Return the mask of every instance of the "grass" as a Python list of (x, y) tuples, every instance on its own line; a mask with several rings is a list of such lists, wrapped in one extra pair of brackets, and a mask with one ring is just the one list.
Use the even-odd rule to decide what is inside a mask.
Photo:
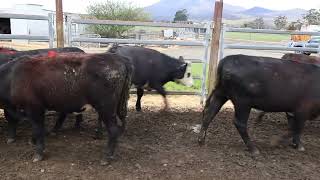
[(226, 32), (225, 34), (225, 38), (237, 40), (259, 41), (272, 42), (277, 42), (286, 41), (290, 40), (290, 35), (284, 34), (272, 34), (254, 33), (250, 33), (232, 32)]
[[(226, 32), (225, 37), (226, 38), (236, 40), (258, 41), (271, 42), (277, 42), (286, 41), (290, 40), (290, 35), (282, 34), (270, 34), (254, 33), (250, 33), (230, 32)], [(201, 80), (194, 80), (194, 84), (193, 87), (188, 87), (172, 82), (167, 83), (165, 86), (166, 90), (177, 91), (190, 91), (195, 92), (200, 91), (201, 87)], [(202, 76), (202, 64), (192, 64), (192, 72), (193, 76)]]
[[(197, 80), (199, 79), (195, 80), (194, 81), (194, 85), (191, 87), (187, 87), (173, 82), (169, 82), (165, 85), (165, 89), (167, 90), (174, 91), (188, 91), (195, 92), (200, 91), (201, 87), (201, 80)], [(198, 64), (192, 64), (192, 74), (193, 76), (197, 76), (201, 77), (202, 75), (202, 64), (196, 63)]]

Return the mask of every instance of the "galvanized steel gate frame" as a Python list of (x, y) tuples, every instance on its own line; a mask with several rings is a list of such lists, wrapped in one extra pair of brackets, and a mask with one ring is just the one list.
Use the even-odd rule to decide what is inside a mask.
[[(203, 46), (204, 50), (203, 59), (184, 59), (193, 63), (202, 63), (202, 76), (198, 77), (193, 76), (193, 79), (201, 79), (201, 88), (200, 92), (180, 91), (168, 91), (168, 94), (175, 95), (201, 95), (201, 104), (203, 104), (207, 94), (206, 86), (207, 74), (208, 55), (209, 51), (209, 45), (211, 33), (211, 24), (207, 23), (203, 25), (192, 24), (170, 23), (147, 22), (127, 21), (104, 20), (82, 19), (72, 19), (70, 16), (67, 20), (67, 29), (68, 37), (67, 42), (68, 46), (72, 46), (72, 42), (80, 42), (103, 43), (133, 44), (156, 45), (168, 45), (191, 46)], [(207, 29), (203, 41), (189, 41), (167, 40), (149, 40), (127, 39), (101, 38), (93, 38), (73, 37), (72, 32), (72, 24), (79, 24), (102, 25), (112, 25), (135, 26), (162, 27), (175, 28), (190, 28)], [(131, 93), (135, 93), (132, 90)], [(153, 90), (151, 93), (155, 93)]]

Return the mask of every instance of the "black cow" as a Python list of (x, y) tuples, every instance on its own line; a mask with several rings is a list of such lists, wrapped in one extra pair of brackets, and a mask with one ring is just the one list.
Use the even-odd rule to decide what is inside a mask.
[(144, 92), (144, 88), (150, 89), (154, 89), (163, 96), (165, 105), (165, 110), (168, 106), (166, 95), (167, 93), (163, 87), (167, 82), (172, 81), (183, 84), (187, 86), (192, 86), (193, 82), (191, 71), (191, 64), (184, 61), (182, 56), (177, 59), (168, 56), (155, 50), (150, 49), (141, 47), (121, 46), (116, 45), (109, 49), (109, 52), (113, 52), (119, 55), (123, 56), (128, 57), (132, 60), (134, 67), (134, 73), (133, 77), (132, 82), (137, 88), (137, 93), (136, 110), (141, 112), (141, 99)]
[(73, 52), (84, 52), (84, 51), (76, 47), (72, 47), (56, 48), (37, 49), (33, 50), (22, 51), (18, 51), (14, 49), (10, 48), (6, 48), (2, 47), (1, 49), (0, 47), (0, 54), (4, 54), (11, 55), (13, 58), (18, 57), (19, 57), (27, 55), (31, 56), (33, 55), (46, 54), (51, 51), (54, 52), (58, 53)]
[[(14, 49), (10, 48), (1, 47), (0, 50), (0, 65), (4, 64), (15, 59), (19, 57), (28, 55), (31, 56), (39, 55), (50, 56), (55, 57), (56, 53), (69, 52), (77, 52), (84, 53), (84, 51), (78, 48), (74, 47), (56, 48), (40, 49), (24, 51), (18, 51)], [(8, 135), (9, 139), (8, 137), (7, 143), (11, 143), (15, 141), (16, 131), (16, 124), (10, 124), (9, 122)], [(61, 125), (59, 123), (64, 121), (64, 118), (65, 120), (67, 114), (63, 113), (59, 113), (59, 116), (57, 122), (52, 131), (55, 133), (58, 131)], [(80, 127), (80, 123), (82, 120), (82, 114), (78, 114), (77, 113), (76, 118), (75, 128), (79, 129)], [(18, 122), (18, 120), (23, 118), (23, 117), (16, 115), (15, 117), (11, 117), (7, 112), (4, 108), (4, 114), (7, 120), (11, 118), (19, 118), (16, 120), (10, 122)]]
[[(295, 61), (302, 63), (306, 63), (320, 65), (320, 58), (315, 56), (310, 56), (303, 54), (287, 53), (283, 55), (281, 59), (283, 59)], [(257, 123), (261, 122), (263, 118), (266, 113), (264, 112), (260, 112), (257, 117), (256, 120)], [(289, 124), (291, 123), (293, 116), (291, 113), (286, 113), (286, 114)]]
[(314, 119), (320, 113), (320, 67), (316, 65), (297, 62), (289, 60), (284, 60), (266, 57), (261, 57), (241, 55), (233, 55), (224, 58), (220, 61), (217, 72), (217, 83), (207, 100), (203, 113), (202, 126), (198, 141), (201, 146), (204, 143), (208, 126), (213, 119), (227, 100), (231, 100), (234, 105), (235, 111), (235, 125), (244, 142), (251, 153), (258, 155), (259, 151), (251, 140), (247, 132), (247, 121), (252, 107), (266, 112), (292, 112), (294, 116), (289, 130), (289, 135), (293, 137), (293, 145), (299, 150), (303, 152), (304, 148), (300, 140), (306, 119)]
[(48, 61), (46, 56), (34, 56), (32, 57), (24, 56), (0, 66), (0, 102), (8, 111), (13, 116), (21, 111), (23, 111), (31, 121), (33, 129), (32, 140), (36, 145), (36, 152), (33, 162), (38, 161), (43, 159), (44, 142), (44, 114), (46, 110), (52, 110), (67, 113), (80, 111), (88, 104), (95, 108), (99, 115), (99, 119), (105, 123), (109, 136), (109, 140), (107, 152), (107, 158), (112, 158), (118, 137), (124, 128), (127, 109), (127, 103), (133, 68), (131, 62), (125, 58), (117, 55), (108, 53), (102, 54), (67, 53), (59, 55)]
[[(144, 92), (143, 87), (154, 89), (164, 97), (165, 109), (166, 109), (168, 105), (166, 97), (166, 92), (163, 87), (164, 84), (170, 81), (173, 81), (189, 86), (193, 85), (193, 81), (191, 73), (191, 64), (184, 61), (182, 57), (178, 59), (173, 58), (166, 55), (155, 50), (150, 49), (141, 47), (123, 46), (114, 45), (108, 52), (117, 54), (126, 57), (132, 61), (134, 68), (134, 72), (132, 82), (137, 88), (137, 95), (136, 110), (141, 112), (141, 98)], [(57, 131), (63, 125), (64, 118), (59, 118), (54, 129)], [(96, 133), (97, 138), (100, 138), (102, 135), (102, 125), (100, 120)], [(77, 118), (76, 123), (79, 127), (80, 122), (83, 118)]]

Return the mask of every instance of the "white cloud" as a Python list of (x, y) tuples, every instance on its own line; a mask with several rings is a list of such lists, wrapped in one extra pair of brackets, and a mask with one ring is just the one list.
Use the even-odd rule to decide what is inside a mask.
[(224, 3), (228, 3), (229, 4), (238, 6), (242, 6), (246, 8), (250, 8), (256, 6), (258, 6), (270, 9), (277, 10), (284, 10), (296, 8), (300, 8), (305, 9), (307, 10), (312, 8), (319, 9), (320, 9), (320, 1), (318, 0), (302, 0), (304, 1), (298, 0), (224, 0)]
[[(320, 9), (320, 0), (303, 0), (303, 3), (299, 0), (224, 0), (224, 2), (233, 5), (249, 8), (256, 6), (277, 10), (283, 10), (295, 8), (311, 9), (312, 8)], [(87, 6), (92, 3), (97, 2), (102, 2), (106, 0), (63, 0), (64, 11), (69, 12), (81, 13), (85, 13)], [(25, 4), (29, 3), (36, 4), (40, 4), (44, 5), (44, 8), (54, 10), (55, 8), (55, 0), (3, 0), (1, 3), (1, 8), (11, 8), (15, 4)], [(137, 5), (141, 7), (147, 6), (159, 1), (160, 0), (122, 0), (125, 1), (130, 1)], [(174, 0), (171, 2), (174, 3)]]
[[(81, 13), (85, 13), (86, 11), (86, 7), (92, 3), (103, 2), (106, 0), (63, 0), (63, 7), (64, 11), (68, 12)], [(44, 8), (52, 10), (56, 9), (55, 8), (55, 0), (9, 0), (7, 1), (1, 1), (1, 8), (10, 8), (12, 7), (16, 4), (39, 4), (44, 5)], [(160, 0), (122, 0), (125, 1), (129, 1), (138, 6), (141, 7), (148, 6)]]

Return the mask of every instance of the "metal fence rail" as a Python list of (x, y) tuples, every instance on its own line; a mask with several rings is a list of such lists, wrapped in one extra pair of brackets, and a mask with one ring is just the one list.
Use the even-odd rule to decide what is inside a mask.
[[(201, 93), (199, 92), (195, 92), (189, 91), (185, 92), (181, 91), (167, 91), (167, 95), (197, 95), (201, 96)], [(150, 91), (145, 91), (144, 94), (160, 94), (158, 93), (154, 90)], [(138, 92), (135, 90), (131, 89), (130, 92), (130, 94), (135, 94)]]
[(294, 35), (292, 34), (299, 35), (311, 35), (320, 36), (320, 32), (316, 32), (298, 31), (281, 30), (263, 29), (257, 29), (239, 28), (227, 28), (226, 31), (229, 32), (235, 32), (252, 33), (257, 33), (274, 34), (287, 34)]
[(314, 48), (296, 47), (289, 47), (283, 46), (265, 45), (258, 45), (260, 46), (254, 45), (243, 45), (232, 44), (228, 45), (225, 45), (224, 48), (229, 49), (243, 49), (260, 50), (271, 50), (288, 51), (305, 51), (314, 52), (318, 52), (319, 49), (318, 48)]
[(0, 39), (10, 40), (14, 39), (29, 40), (33, 40), (48, 41), (49, 43), (49, 47), (51, 48), (53, 47), (54, 37), (54, 32), (53, 23), (54, 17), (53, 19), (53, 14), (49, 13), (48, 16), (34, 15), (16, 14), (0, 13), (0, 18), (20, 19), (33, 20), (44, 20), (48, 21), (48, 36), (44, 36), (28, 35), (20, 35), (4, 34), (0, 34)]
[[(181, 91), (169, 91), (168, 94), (183, 95), (201, 95), (201, 103), (202, 105), (207, 95), (206, 88), (206, 76), (208, 57), (211, 26), (210, 24), (203, 24), (205, 25), (197, 24), (193, 24), (171, 23), (149, 22), (124, 21), (104, 20), (80, 19), (71, 19), (67, 19), (68, 43), (71, 47), (73, 42), (80, 42), (103, 43), (133, 44), (158, 45), (168, 45), (191, 46), (201, 46), (205, 47), (204, 55), (202, 60), (196, 59), (184, 59), (190, 61), (193, 63), (201, 63), (203, 64), (201, 76), (193, 76), (193, 79), (201, 80), (201, 92)], [(167, 40), (150, 40), (128, 39), (101, 38), (93, 38), (73, 37), (71, 32), (72, 24), (80, 24), (103, 25), (111, 25), (134, 26), (143, 26), (156, 27), (179, 28), (187, 28), (206, 29), (206, 32), (202, 41), (189, 41)], [(136, 91), (130, 91), (133, 93)], [(148, 93), (154, 93), (153, 91)]]
[(4, 40), (11, 39), (18, 39), (33, 40), (49, 40), (48, 37), (49, 36), (43, 36), (27, 35), (18, 35), (4, 34), (0, 34), (0, 39), (6, 39)]
[(16, 14), (2, 13), (0, 14), (0, 18), (5, 18), (20, 19), (38, 20), (49, 20), (49, 17), (48, 16), (34, 15), (17, 14)]
[[(318, 48), (295, 47), (282, 46), (270, 45), (263, 45), (233, 44), (225, 44), (224, 42), (224, 38), (221, 39), (220, 53), (219, 58), (220, 60), (224, 57), (223, 53), (224, 49), (240, 49), (261, 50), (267, 50), (288, 51), (305, 51), (317, 53), (320, 57), (320, 44)], [(313, 32), (293, 31), (272, 30), (266, 29), (257, 29), (237, 28), (229, 28), (223, 27), (221, 32), (223, 37), (226, 32), (234, 32), (251, 33), (255, 33), (276, 34), (288, 34), (293, 35), (291, 34), (298, 35), (309, 35), (320, 36), (320, 32)]]
[(122, 39), (104, 38), (78, 38), (76, 37), (71, 39), (72, 42), (85, 42), (104, 43), (110, 43), (129, 44), (136, 44), (155, 45), (171, 45), (190, 46), (204, 46), (204, 44), (203, 42), (191, 41), (185, 41), (167, 40), (145, 40), (127, 39)]
[(87, 24), (106, 25), (114, 25), (133, 26), (140, 26), (157, 27), (161, 27), (180, 28), (194, 28), (205, 29), (207, 28), (203, 25), (193, 24), (173, 23), (169, 23), (153, 22), (146, 22), (130, 21), (126, 21), (108, 20), (103, 20), (85, 19), (73, 19), (72, 18), (71, 23), (82, 24)]

